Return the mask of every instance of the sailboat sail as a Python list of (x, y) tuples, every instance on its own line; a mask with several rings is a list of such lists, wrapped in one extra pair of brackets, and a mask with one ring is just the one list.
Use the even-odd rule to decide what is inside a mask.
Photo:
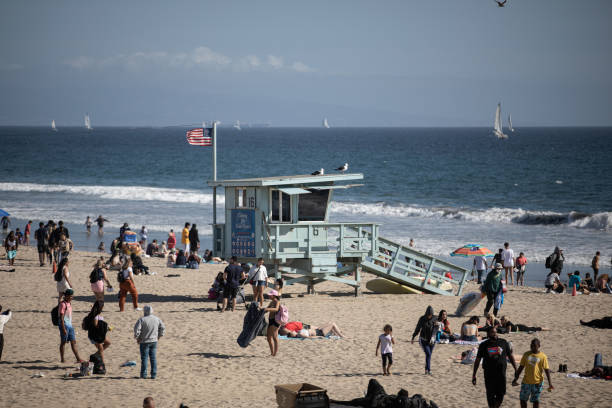
[(501, 116), (501, 103), (498, 103), (495, 115), (494, 127), (493, 132), (499, 139), (503, 139), (508, 138), (506, 137), (508, 136), (503, 133)]
[(237, 120), (233, 127), (238, 130), (241, 130), (241, 128), (239, 120)]
[(511, 115), (509, 113), (508, 120), (508, 127), (511, 132), (514, 132), (514, 129), (512, 123)]
[(322, 126), (325, 128), (330, 128), (330, 125), (328, 123), (327, 118), (324, 118), (323, 121)]
[(90, 130), (94, 129), (91, 126), (91, 122), (89, 114), (86, 114), (84, 118), (85, 125), (86, 129)]
[(57, 131), (55, 120), (52, 120), (51, 127), (51, 128), (53, 131)]

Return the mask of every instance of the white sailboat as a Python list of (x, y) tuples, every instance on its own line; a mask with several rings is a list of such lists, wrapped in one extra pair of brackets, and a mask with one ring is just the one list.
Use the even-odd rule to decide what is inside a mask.
[(53, 131), (57, 131), (55, 120), (52, 120), (51, 127), (51, 128)]
[(326, 128), (330, 128), (330, 125), (328, 123), (327, 118), (324, 118), (322, 124), (323, 127)]
[(493, 132), (498, 138), (499, 139), (507, 139), (508, 137), (507, 135), (503, 133), (501, 115), (501, 103), (498, 103), (495, 115), (494, 127)]
[(241, 128), (239, 120), (237, 120), (235, 124), (233, 126), (235, 129), (240, 130), (241, 130)]
[(88, 130), (92, 130), (93, 128), (91, 126), (91, 122), (89, 114), (86, 114), (84, 118), (85, 128)]
[(511, 116), (509, 113), (508, 118), (508, 127), (511, 132), (514, 132), (514, 129), (512, 123)]

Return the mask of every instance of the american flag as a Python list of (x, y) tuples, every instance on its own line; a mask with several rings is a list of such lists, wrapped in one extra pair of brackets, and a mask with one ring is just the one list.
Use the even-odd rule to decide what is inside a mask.
[(196, 129), (191, 129), (187, 131), (186, 136), (188, 143), (192, 145), (203, 146), (212, 146), (212, 138), (213, 128), (194, 128)]

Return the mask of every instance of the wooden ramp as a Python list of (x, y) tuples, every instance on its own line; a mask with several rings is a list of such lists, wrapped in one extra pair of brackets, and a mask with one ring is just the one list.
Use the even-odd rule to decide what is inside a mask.
[[(451, 295), (461, 296), (469, 271), (450, 263), (381, 237), (376, 238), (376, 248), (371, 256), (361, 262), (362, 270), (423, 292), (432, 294)], [(452, 275), (451, 279), (445, 276), (448, 272)]]

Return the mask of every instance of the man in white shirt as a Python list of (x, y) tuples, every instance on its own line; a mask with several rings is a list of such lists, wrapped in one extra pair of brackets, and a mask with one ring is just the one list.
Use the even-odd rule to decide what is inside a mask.
[(478, 276), (478, 284), (482, 284), (482, 278), (483, 272), (487, 270), (488, 266), (486, 260), (484, 256), (475, 256), (474, 259), (473, 265), (477, 272)]
[(513, 273), (514, 261), (514, 254), (513, 250), (509, 248), (509, 244), (507, 241), (504, 245), (504, 249), (502, 252), (502, 259), (503, 265), (505, 272), (505, 279), (508, 284), (508, 274), (510, 274), (510, 283), (514, 285)]

